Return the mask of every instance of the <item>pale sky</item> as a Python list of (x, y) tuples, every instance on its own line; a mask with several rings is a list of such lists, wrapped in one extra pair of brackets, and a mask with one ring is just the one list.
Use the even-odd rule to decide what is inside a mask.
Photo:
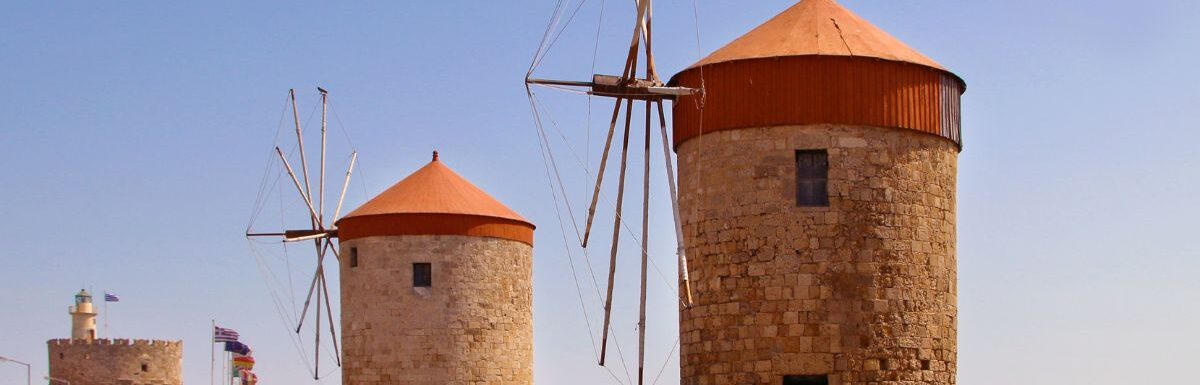
[[(112, 337), (183, 339), (185, 383), (199, 385), (209, 381), (209, 320), (238, 330), (255, 351), (264, 385), (314, 383), (270, 295), (298, 301), (315, 261), (307, 248), (289, 247), (287, 263), (278, 244), (255, 243), (269, 270), (260, 270), (245, 233), (290, 88), (297, 88), (306, 127), (320, 85), (332, 92), (331, 173), (340, 174), (350, 147), (358, 150), (360, 165), (346, 201), (350, 209), (421, 167), (436, 148), (448, 165), (538, 225), (535, 249), (535, 376), (538, 384), (619, 384), (595, 362), (588, 326), (597, 331), (600, 308), (585, 272), (576, 291), (521, 81), (555, 4), (553, 0), (340, 3), (294, 2), (25, 2), (7, 5), (0, 19), (0, 199), (0, 310), (0, 355), (33, 363), (34, 379), (47, 373), (46, 340), (70, 336), (67, 307), (80, 287), (122, 296), (106, 315)], [(1189, 382), (1200, 338), (1200, 244), (1195, 243), (1199, 173), (1200, 45), (1200, 3), (1189, 1), (841, 1), (844, 5), (966, 79), (958, 194), (959, 384), (1105, 384)], [(656, 56), (660, 72), (671, 75), (791, 5), (792, 0), (702, 1), (659, 0), (655, 10)], [(588, 1), (539, 69), (538, 76), (585, 80), (596, 51), (598, 72), (618, 72), (632, 26), (632, 1)], [(647, 373), (666, 367), (658, 383), (678, 383), (672, 251), (674, 239), (661, 171), (656, 170), (650, 252), (668, 279), (651, 274)], [(587, 97), (541, 89), (540, 96), (577, 153), (558, 142), (557, 156), (578, 217), (588, 181), (576, 155), (595, 167), (605, 112), (589, 117)], [(623, 250), (613, 327), (630, 366), (636, 350), (636, 249)], [(280, 184), (256, 219), (258, 230), (294, 222), (301, 209), (287, 184)], [(25, 367), (0, 361), (0, 385), (25, 383)], [(329, 361), (322, 363), (323, 384), (341, 383)], [(606, 269), (605, 248), (595, 248), (593, 268)], [(598, 46), (595, 34), (602, 3), (606, 7)], [(283, 286), (265, 284), (264, 275), (276, 274)], [(311, 334), (298, 341), (311, 356)], [(623, 367), (613, 365), (617, 378), (626, 383)]]

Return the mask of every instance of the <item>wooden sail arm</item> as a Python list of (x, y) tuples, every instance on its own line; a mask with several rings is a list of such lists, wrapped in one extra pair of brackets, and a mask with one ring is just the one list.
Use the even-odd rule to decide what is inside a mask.
[(665, 99), (674, 99), (679, 96), (693, 95), (699, 93), (698, 89), (683, 87), (670, 87), (659, 81), (653, 81), (645, 79), (624, 79), (618, 76), (595, 74), (591, 82), (557, 80), (529, 78), (525, 81), (529, 84), (538, 85), (572, 87), (581, 88), (591, 95), (614, 97), (626, 99), (654, 101)]
[(283, 242), (296, 242), (324, 238), (337, 238), (337, 229), (317, 230), (306, 229), (304, 230), (287, 230), (281, 233), (247, 233), (246, 237), (283, 237)]

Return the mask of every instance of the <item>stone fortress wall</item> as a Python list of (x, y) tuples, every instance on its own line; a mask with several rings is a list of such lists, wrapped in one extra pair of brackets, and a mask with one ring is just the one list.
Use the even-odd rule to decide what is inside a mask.
[[(340, 242), (340, 269), (343, 346), (343, 384), (472, 384), (527, 385), (533, 382), (532, 283), (532, 247), (526, 243), (496, 238), (449, 235), (406, 235), (402, 236), (374, 236)], [(432, 267), (432, 287), (413, 287), (413, 263), (430, 263)], [(356, 258), (358, 266), (350, 266)]]
[[(809, 125), (717, 131), (679, 145), (680, 203), (695, 302), (694, 308), (681, 311), (681, 368), (684, 385), (751, 384), (781, 384), (785, 375), (828, 375), (829, 384), (954, 384), (956, 367), (956, 265), (955, 198), (958, 147), (948, 139), (909, 130), (842, 125)], [(828, 154), (829, 207), (798, 207), (796, 200), (796, 150), (825, 149)]]
[(54, 339), (48, 341), (50, 377), (68, 381), (73, 385), (182, 385), (182, 362), (183, 346), (182, 341), (111, 339), (83, 340)]

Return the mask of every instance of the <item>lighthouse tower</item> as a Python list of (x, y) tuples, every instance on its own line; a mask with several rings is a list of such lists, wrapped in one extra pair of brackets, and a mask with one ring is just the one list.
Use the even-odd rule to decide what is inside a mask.
[(68, 308), (72, 319), (71, 339), (76, 340), (96, 340), (96, 318), (97, 314), (93, 306), (91, 294), (85, 290), (81, 290), (75, 297), (75, 305)]
[(338, 221), (343, 343), (343, 384), (532, 384), (532, 246), (534, 225), (486, 194), (445, 165), (434, 151), (433, 161)]
[(959, 77), (831, 0), (804, 0), (673, 77), (672, 84), (706, 90), (703, 95), (682, 97), (674, 106), (674, 139), (679, 162), (680, 204), (695, 306), (681, 311), (681, 367), (683, 384), (954, 384), (956, 369), (956, 240), (955, 199), (957, 155), (961, 148), (959, 102), (966, 85)]

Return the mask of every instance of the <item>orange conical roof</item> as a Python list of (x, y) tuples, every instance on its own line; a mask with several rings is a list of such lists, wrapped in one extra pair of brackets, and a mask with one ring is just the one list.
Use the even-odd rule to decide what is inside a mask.
[(803, 0), (765, 23), (708, 56), (689, 68), (693, 68), (711, 64), (746, 59), (810, 55), (871, 57), (888, 60), (906, 62), (946, 70), (941, 65), (913, 49), (902, 42), (843, 7), (833, 0)]
[(527, 220), (486, 193), (455, 172), (440, 161), (436, 150), (431, 162), (391, 187), (339, 220), (376, 215), (401, 214), (441, 214), (479, 216), (505, 219), (530, 224)]

